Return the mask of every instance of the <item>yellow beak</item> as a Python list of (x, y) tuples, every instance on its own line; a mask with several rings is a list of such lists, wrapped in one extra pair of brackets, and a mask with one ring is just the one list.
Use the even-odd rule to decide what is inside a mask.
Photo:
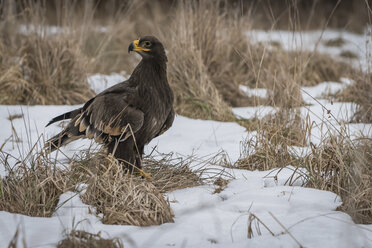
[(139, 40), (135, 40), (129, 45), (128, 49), (128, 53), (132, 51), (150, 51), (150, 49), (141, 47), (140, 45), (139, 47)]

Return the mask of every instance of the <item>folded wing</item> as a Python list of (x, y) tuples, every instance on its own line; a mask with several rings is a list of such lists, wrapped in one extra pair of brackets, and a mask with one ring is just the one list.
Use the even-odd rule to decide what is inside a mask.
[(116, 94), (114, 91), (106, 94), (97, 96), (88, 106), (84, 106), (83, 110), (79, 116), (74, 121), (73, 125), (78, 128), (79, 133), (85, 133), (85, 136), (89, 138), (94, 139), (99, 143), (103, 143), (110, 142), (113, 137), (120, 137), (120, 141), (129, 137), (131, 133), (135, 133), (142, 127), (144, 119), (144, 113), (131, 104), (126, 95), (120, 94)]

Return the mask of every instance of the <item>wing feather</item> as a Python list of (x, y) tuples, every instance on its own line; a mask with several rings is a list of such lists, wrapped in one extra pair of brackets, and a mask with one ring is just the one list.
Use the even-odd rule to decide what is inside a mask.
[(93, 139), (100, 143), (103, 143), (113, 136), (122, 136), (121, 139), (125, 139), (129, 137), (130, 129), (127, 127), (130, 125), (132, 131), (135, 133), (142, 127), (144, 119), (144, 115), (142, 111), (131, 105), (126, 97), (120, 92), (121, 94), (110, 93), (98, 96), (93, 100), (89, 106), (87, 106), (76, 120), (74, 125), (79, 127), (80, 132), (85, 132), (86, 137)]

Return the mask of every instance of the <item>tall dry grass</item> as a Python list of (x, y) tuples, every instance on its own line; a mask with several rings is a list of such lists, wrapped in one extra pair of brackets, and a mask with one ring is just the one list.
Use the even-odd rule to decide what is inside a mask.
[(324, 190), (332, 191), (340, 196), (343, 202), (341, 210), (346, 212), (352, 216), (353, 220), (357, 223), (372, 224), (372, 169), (371, 165), (372, 157), (372, 139), (363, 137), (359, 140), (353, 141), (344, 136), (331, 136), (320, 146), (313, 149), (312, 153), (304, 159), (303, 165), (309, 172), (307, 186)]
[[(99, 72), (104, 73), (123, 71), (130, 73), (138, 61), (136, 57), (127, 55), (127, 44), (138, 36), (151, 33), (161, 37), (167, 48), (169, 60), (168, 67), (169, 80), (176, 96), (175, 108), (179, 114), (197, 118), (223, 120), (235, 120), (229, 107), (255, 105), (259, 103), (247, 98), (239, 89), (239, 83), (253, 87), (264, 87), (269, 89), (269, 96), (267, 104), (290, 108), (302, 104), (299, 86), (338, 79), (350, 69), (345, 64), (332, 60), (329, 56), (305, 52), (286, 52), (281, 49), (272, 49), (260, 44), (252, 44), (245, 35), (251, 26), (253, 16), (243, 15), (239, 8), (234, 8), (222, 1), (178, 1), (166, 8), (162, 2), (153, 2), (149, 5), (146, 1), (115, 3), (108, 16), (101, 16), (101, 10), (92, 2), (79, 3), (75, 1), (67, 1), (51, 3), (24, 0), (14, 4), (24, 11), (14, 13), (14, 6), (10, 4), (2, 14), (0, 28), (3, 34), (0, 48), (1, 92), (1, 104), (70, 104), (81, 103), (93, 95), (86, 82), (87, 73)], [(18, 31), (21, 27), (28, 27), (23, 34)], [(58, 25), (54, 29), (49, 26), (50, 21)], [(55, 17), (51, 18), (49, 12), (56, 13)]]
[(218, 3), (214, 2), (198, 1), (181, 1), (173, 13), (173, 17), (169, 29), (163, 30), (162, 38), (166, 43), (169, 61), (168, 72), (169, 80), (175, 94), (177, 112), (189, 116), (196, 118), (202, 118), (222, 120), (231, 120), (233, 117), (229, 106), (228, 101), (239, 96), (238, 84), (231, 75), (238, 71), (237, 63), (242, 63), (238, 60), (232, 61), (231, 59), (236, 53), (234, 49), (240, 45), (244, 45), (244, 41), (235, 35), (240, 35), (238, 19), (228, 18), (229, 13), (219, 10)]

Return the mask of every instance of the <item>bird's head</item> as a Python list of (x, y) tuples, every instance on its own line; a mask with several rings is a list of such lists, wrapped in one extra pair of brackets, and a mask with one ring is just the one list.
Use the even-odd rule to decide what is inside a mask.
[(148, 58), (163, 59), (167, 60), (166, 53), (165, 55), (165, 50), (162, 44), (156, 37), (152, 36), (145, 36), (138, 39), (139, 40), (135, 40), (129, 45), (128, 49), (129, 54), (132, 50), (140, 54), (144, 59)]

